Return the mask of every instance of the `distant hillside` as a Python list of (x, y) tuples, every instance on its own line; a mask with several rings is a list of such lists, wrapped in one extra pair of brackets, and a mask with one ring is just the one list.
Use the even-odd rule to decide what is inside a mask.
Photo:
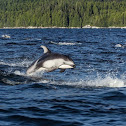
[(54, 27), (52, 26), (61, 27), (82, 27), (86, 25), (97, 26), (101, 27), (116, 26), (120, 27), (121, 26), (126, 26), (126, 0), (0, 0), (0, 27), (26, 27), (30, 26), (43, 27)]

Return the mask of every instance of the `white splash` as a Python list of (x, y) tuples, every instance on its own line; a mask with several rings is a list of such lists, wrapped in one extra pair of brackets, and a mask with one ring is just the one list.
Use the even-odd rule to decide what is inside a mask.
[(103, 78), (99, 76), (94, 79), (90, 79), (92, 78), (85, 80), (81, 79), (79, 80), (73, 81), (75, 82), (71, 81), (61, 83), (61, 85), (66, 85), (80, 87), (84, 88), (85, 87), (126, 87), (125, 82), (126, 84), (126, 81), (122, 79), (120, 79), (116, 77), (107, 76)]
[(108, 76), (104, 78), (100, 77), (97, 78), (93, 80), (85, 81), (85, 83), (87, 86), (91, 86), (102, 87), (125, 87), (124, 81), (122, 79), (114, 78), (110, 76)]
[(21, 76), (26, 76), (25, 72), (22, 72), (18, 70), (17, 70), (13, 72), (15, 73), (13, 74)]
[(115, 77), (108, 75), (104, 76), (106, 77), (101, 77), (100, 75), (98, 76), (94, 79), (89, 77), (85, 79), (81, 78), (82, 79), (75, 79), (71, 80), (73, 79), (71, 78), (67, 80), (65, 78), (65, 80), (61, 78), (63, 80), (59, 81), (61, 80), (56, 80), (56, 76), (52, 76), (49, 74), (48, 76), (44, 76), (44, 72), (36, 72), (30, 75), (26, 75), (26, 73), (18, 71), (15, 71), (14, 74), (18, 75), (25, 76), (33, 78), (38, 82), (36, 83), (49, 83), (55, 85), (65, 85), (78, 87), (82, 88), (87, 87), (114, 87), (112, 88), (119, 87), (126, 87), (126, 78), (125, 80), (124, 76), (120, 78)]
[(60, 42), (57, 44), (62, 45), (72, 45), (83, 44), (81, 43), (76, 43), (64, 42)]
[(29, 77), (42, 78), (44, 73), (44, 71), (36, 71), (38, 72), (33, 72), (29, 74), (24, 74)]
[(69, 42), (57, 42), (59, 43), (51, 41), (50, 43), (52, 44), (61, 45), (76, 45), (80, 44), (79, 45), (83, 43), (73, 42), (75, 43)]
[(117, 44), (114, 46), (118, 48), (122, 48), (126, 47), (126, 44), (122, 45), (124, 44)]

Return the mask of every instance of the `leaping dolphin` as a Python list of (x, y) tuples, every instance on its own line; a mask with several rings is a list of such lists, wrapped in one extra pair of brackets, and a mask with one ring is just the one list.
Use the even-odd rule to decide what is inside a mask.
[(31, 74), (35, 72), (41, 72), (39, 71), (49, 72), (53, 71), (57, 69), (61, 69), (60, 72), (64, 72), (67, 69), (71, 68), (75, 68), (75, 65), (72, 59), (68, 56), (56, 53), (52, 53), (47, 47), (42, 45), (41, 47), (43, 48), (44, 52), (44, 53), (40, 58), (35, 61), (28, 67), (27, 72), (26, 70), (27, 75)]

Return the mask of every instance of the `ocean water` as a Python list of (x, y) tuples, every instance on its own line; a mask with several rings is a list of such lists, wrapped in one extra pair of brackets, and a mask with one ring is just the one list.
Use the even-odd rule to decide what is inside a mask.
[[(0, 29), (0, 126), (96, 126), (100, 125), (105, 126), (126, 126), (126, 47), (116, 47), (115, 44), (126, 44), (126, 29)], [(28, 66), (42, 55), (43, 51), (41, 45), (47, 46), (51, 51), (63, 54), (68, 55), (72, 58), (76, 65), (76, 69), (67, 69), (65, 72), (61, 73), (57, 70), (49, 73), (39, 73), (32, 77), (26, 75), (26, 71)], [(5, 38), (1, 35), (9, 35), (11, 38)]]

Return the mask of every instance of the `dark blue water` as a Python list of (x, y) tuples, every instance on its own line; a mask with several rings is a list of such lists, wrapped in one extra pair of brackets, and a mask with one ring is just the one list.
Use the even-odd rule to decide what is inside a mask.
[[(3, 126), (96, 126), (100, 125), (105, 126), (125, 126), (126, 124), (126, 66), (126, 47), (115, 47), (116, 44), (126, 44), (126, 29), (0, 29), (0, 99), (0, 125)], [(27, 68), (31, 63), (42, 55), (43, 51), (40, 45), (45, 45), (53, 52), (69, 55), (74, 61), (76, 65), (76, 69), (69, 69), (62, 73), (58, 70), (48, 73), (41, 73), (33, 77), (27, 76), (25, 73)], [(10, 38), (4, 38), (1, 36), (6, 34), (12, 37)]]

